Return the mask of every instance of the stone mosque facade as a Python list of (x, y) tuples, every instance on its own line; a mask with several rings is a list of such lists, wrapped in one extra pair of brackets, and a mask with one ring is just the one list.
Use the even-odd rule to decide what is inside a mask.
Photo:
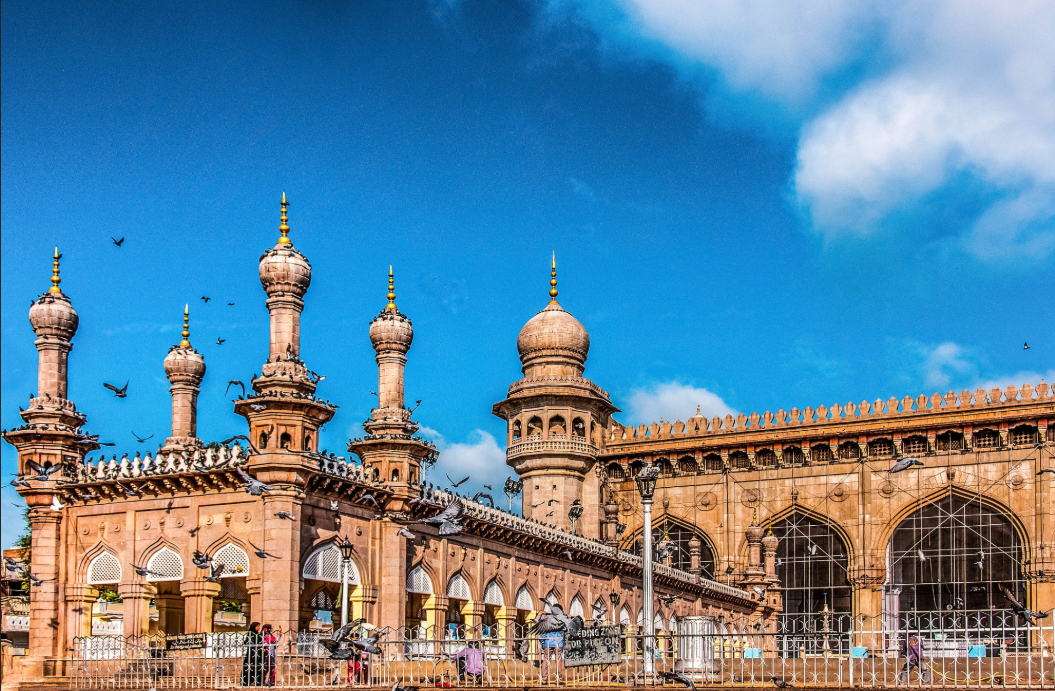
[[(193, 347), (186, 313), (182, 340), (162, 360), (172, 393), (172, 434), (154, 454), (104, 453), (67, 389), (68, 360), (79, 317), (62, 288), (56, 253), (51, 288), (33, 303), (29, 315), (39, 353), (38, 393), (5, 440), (17, 448), (32, 536), (31, 571), (45, 582), (30, 589), (30, 634), (21, 666), (23, 680), (61, 674), (60, 662), (81, 636), (237, 632), (251, 619), (301, 633), (338, 624), (339, 597), (349, 598), (349, 618), (364, 617), (379, 627), (443, 638), (454, 630), (517, 631), (550, 599), (574, 614), (639, 630), (642, 623), (642, 507), (632, 479), (645, 466), (659, 467), (653, 533), (666, 554), (654, 567), (656, 629), (673, 632), (679, 619), (693, 614), (746, 623), (768, 632), (807, 630), (821, 616), (839, 632), (866, 620), (894, 630), (970, 611), (996, 619), (1009, 608), (997, 586), (1009, 587), (1035, 611), (1055, 607), (1055, 520), (1052, 509), (1055, 439), (1055, 395), (1046, 384), (737, 416), (623, 426), (606, 391), (583, 376), (591, 341), (585, 328), (558, 303), (554, 266), (549, 303), (523, 326), (516, 343), (524, 373), (492, 411), (507, 422), (507, 461), (522, 481), (522, 517), (431, 486), (422, 477), (438, 455), (404, 403), (404, 371), (414, 335), (411, 320), (397, 309), (391, 274), (388, 300), (368, 329), (378, 365), (378, 404), (345, 458), (318, 452), (318, 429), (334, 417), (337, 406), (316, 395), (321, 382), (300, 350), (300, 320), (313, 268), (291, 242), (284, 197), (279, 241), (261, 256), (259, 274), (270, 316), (270, 349), (250, 392), (233, 404), (246, 423), (244, 434), (227, 445), (207, 443), (196, 436), (196, 399), (207, 363)], [(436, 514), (457, 498), (465, 505), (462, 533), (446, 536), (415, 522), (412, 537), (399, 534), (405, 524)], [(191, 563), (197, 549), (225, 567), (215, 580)], [(273, 487), (261, 497), (243, 491), (240, 470)], [(351, 542), (350, 588), (342, 590), (340, 542)], [(889, 467), (908, 456), (923, 463), (895, 475)], [(29, 462), (61, 469), (39, 480)]]

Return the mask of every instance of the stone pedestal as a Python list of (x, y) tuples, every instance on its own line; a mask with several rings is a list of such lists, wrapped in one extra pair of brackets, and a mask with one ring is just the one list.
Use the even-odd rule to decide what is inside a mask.
[(213, 616), (214, 601), (221, 591), (221, 584), (202, 580), (181, 581), (180, 591), (184, 599), (184, 632), (189, 633), (211, 633), (213, 629)]

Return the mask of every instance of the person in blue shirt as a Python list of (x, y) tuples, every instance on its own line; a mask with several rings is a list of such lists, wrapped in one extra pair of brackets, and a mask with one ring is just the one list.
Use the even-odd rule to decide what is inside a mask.
[(559, 683), (560, 679), (560, 660), (562, 659), (563, 637), (563, 632), (557, 632), (542, 634), (540, 638), (542, 656), (541, 665), (541, 676), (543, 683), (549, 683), (551, 668), (555, 678), (554, 681)]

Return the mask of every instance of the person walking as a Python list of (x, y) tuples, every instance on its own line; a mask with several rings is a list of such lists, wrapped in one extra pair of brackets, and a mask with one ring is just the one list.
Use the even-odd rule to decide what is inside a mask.
[(265, 662), (265, 650), (259, 622), (252, 622), (244, 640), (246, 647), (241, 676), (241, 686), (259, 686), (263, 681)]

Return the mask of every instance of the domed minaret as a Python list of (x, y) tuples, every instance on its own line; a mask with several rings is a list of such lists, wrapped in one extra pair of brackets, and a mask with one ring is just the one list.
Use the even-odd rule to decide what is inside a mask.
[(311, 284), (311, 266), (306, 257), (295, 249), (290, 239), (287, 211), (289, 205), (283, 192), (281, 205), (280, 236), (275, 246), (260, 256), (259, 273), (262, 286), (267, 296), (266, 305), (270, 314), (270, 338), (269, 355), (262, 367), (262, 374), (250, 382), (255, 395), (235, 402), (235, 412), (249, 420), (251, 442), (261, 454), (281, 453), (285, 451), (318, 451), (318, 428), (333, 417), (335, 408), (314, 398), (319, 377), (309, 369), (300, 357), (300, 316), (305, 304), (303, 298)]
[(182, 339), (178, 345), (172, 347), (164, 360), (164, 371), (171, 384), (172, 404), (172, 436), (166, 439), (164, 448), (172, 449), (201, 446), (201, 442), (196, 436), (196, 404), (200, 385), (206, 371), (204, 357), (190, 345), (189, 338), (189, 306), (185, 306)]
[(34, 302), (29, 313), (30, 322), (37, 337), (35, 344), (38, 350), (38, 392), (21, 415), (26, 424), (5, 434), (3, 438), (18, 449), (18, 474), (28, 479), (28, 485), (16, 488), (27, 504), (32, 546), (30, 571), (46, 582), (30, 591), (32, 620), (42, 624), (30, 627), (28, 651), (22, 666), (24, 678), (41, 678), (45, 660), (61, 655), (58, 649), (59, 631), (46, 623), (60, 621), (59, 575), (62, 513), (51, 508), (58, 480), (70, 479), (63, 470), (50, 475), (44, 482), (28, 470), (31, 461), (47, 468), (57, 466), (74, 469), (82, 464), (85, 454), (101, 447), (80, 431), (86, 419), (68, 398), (68, 357), (78, 325), (78, 316), (69, 299), (60, 289), (60, 253), (55, 249), (50, 289)]
[[(573, 501), (580, 500), (585, 510), (577, 525), (580, 533), (598, 539), (601, 533), (600, 482), (594, 470), (597, 455), (604, 442), (603, 432), (612, 414), (620, 411), (610, 403), (608, 393), (583, 376), (590, 343), (587, 329), (558, 303), (555, 255), (551, 265), (550, 302), (524, 325), (518, 337), (517, 344), (524, 377), (511, 385), (506, 399), (494, 405), (493, 414), (507, 421), (507, 463), (514, 468), (523, 482), (523, 516), (570, 529), (569, 510)], [(548, 504), (550, 499), (557, 499), (560, 503)], [(537, 509), (531, 507), (536, 504), (544, 504)]]
[(348, 450), (358, 455), (370, 472), (376, 471), (379, 479), (388, 483), (395, 491), (394, 504), (386, 507), (397, 511), (405, 508), (403, 503), (417, 494), (421, 460), (433, 452), (433, 448), (421, 440), (412, 438), (419, 426), (412, 420), (412, 411), (406, 408), (404, 402), (404, 371), (413, 338), (413, 327), (410, 319), (399, 311), (395, 304), (394, 275), (390, 266), (387, 305), (370, 324), (369, 338), (376, 353), (378, 368), (378, 407), (372, 410), (370, 419), (364, 422), (365, 439), (349, 441)]

